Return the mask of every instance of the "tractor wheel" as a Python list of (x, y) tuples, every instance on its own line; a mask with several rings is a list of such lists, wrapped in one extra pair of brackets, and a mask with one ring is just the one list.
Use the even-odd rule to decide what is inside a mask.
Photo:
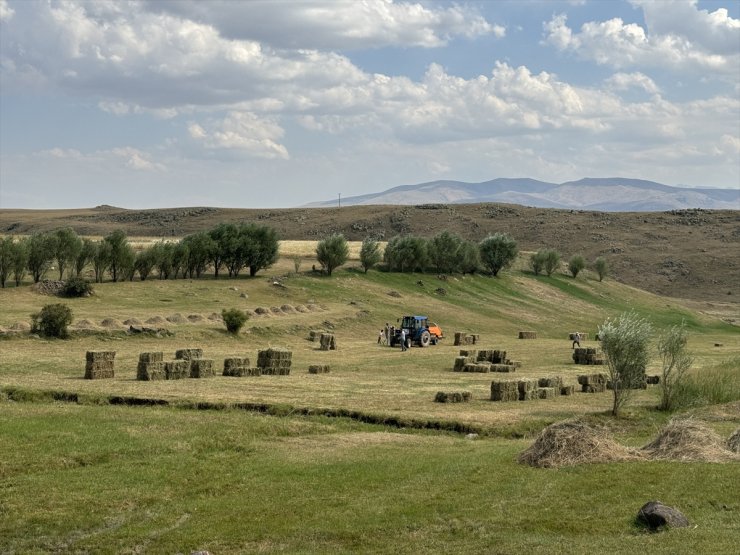
[(429, 346), (431, 339), (430, 332), (426, 330), (421, 333), (419, 341), (421, 347), (425, 347)]

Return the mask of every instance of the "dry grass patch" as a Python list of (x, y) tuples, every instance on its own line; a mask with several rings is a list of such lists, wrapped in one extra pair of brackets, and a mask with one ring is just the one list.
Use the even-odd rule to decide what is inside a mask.
[(643, 458), (640, 453), (623, 446), (612, 439), (606, 430), (595, 428), (581, 421), (573, 420), (553, 424), (544, 429), (533, 445), (519, 455), (518, 462), (536, 467), (553, 468), (583, 464), (617, 462), (640, 460)]
[(697, 420), (688, 418), (674, 419), (660, 432), (657, 438), (642, 449), (650, 458), (658, 460), (672, 460), (686, 462), (724, 462), (740, 460), (740, 457), (729, 451), (725, 442), (720, 436), (705, 424)]

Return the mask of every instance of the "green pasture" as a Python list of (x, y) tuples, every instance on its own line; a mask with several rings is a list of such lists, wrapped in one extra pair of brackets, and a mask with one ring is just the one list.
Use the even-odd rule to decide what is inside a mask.
[[(649, 461), (590, 465), (558, 469), (534, 469), (517, 464), (516, 459), (545, 425), (579, 415), (609, 427), (620, 442), (637, 448), (648, 443), (671, 416), (656, 411), (658, 388), (638, 391), (622, 419), (609, 418), (610, 394), (582, 394), (532, 402), (494, 403), (489, 400), (491, 380), (558, 375), (575, 384), (577, 375), (601, 370), (572, 364), (569, 331), (588, 332), (584, 346), (599, 346), (592, 338), (604, 319), (632, 309), (652, 320), (657, 330), (684, 321), (690, 329), (689, 346), (696, 358), (692, 373), (730, 376), (730, 383), (740, 384), (740, 335), (737, 328), (671, 300), (611, 281), (597, 282), (592, 275), (538, 277), (517, 268), (498, 277), (364, 272), (352, 267), (339, 270), (330, 278), (308, 271), (292, 275), (290, 260), (280, 266), (254, 278), (99, 283), (92, 298), (62, 300), (37, 294), (28, 287), (0, 290), (0, 329), (12, 330), (47, 303), (63, 302), (71, 306), (76, 323), (85, 319), (92, 325), (74, 330), (69, 340), (50, 340), (12, 331), (0, 338), (0, 541), (0, 553), (186, 553), (200, 549), (225, 553), (735, 553), (740, 537), (740, 504), (734, 485), (740, 483), (740, 465)], [(139, 352), (162, 351), (171, 359), (176, 349), (200, 347), (220, 372), (225, 356), (247, 356), (256, 361), (258, 349), (286, 347), (294, 353), (291, 375), (149, 382), (135, 380)], [(455, 330), (481, 334), (480, 348), (503, 349), (523, 366), (513, 374), (463, 374), (450, 371), (459, 348), (451, 345)], [(427, 314), (448, 336), (437, 346), (405, 352), (376, 344), (379, 329), (405, 314)], [(632, 522), (640, 506), (653, 498), (678, 507), (688, 515), (693, 527), (652, 535)], [(254, 308), (313, 307), (304, 313), (289, 309), (251, 317), (238, 337), (227, 334), (222, 323), (210, 318), (225, 308)], [(725, 438), (740, 425), (740, 407), (736, 401), (692, 410)], [(87, 350), (116, 350), (116, 377), (108, 380), (83, 380)], [(131, 319), (173, 332), (168, 336), (128, 335), (122, 322)], [(325, 352), (307, 338), (311, 329), (335, 332), (339, 350)], [(470, 403), (434, 404), (436, 391), (471, 391)], [(310, 364), (330, 364), (330, 374), (308, 375)], [(518, 330), (537, 331), (537, 340), (517, 340)], [(118, 402), (157, 402), (155, 406), (129, 406)], [(647, 373), (659, 373), (657, 353)], [(178, 314), (188, 323), (168, 322)]]

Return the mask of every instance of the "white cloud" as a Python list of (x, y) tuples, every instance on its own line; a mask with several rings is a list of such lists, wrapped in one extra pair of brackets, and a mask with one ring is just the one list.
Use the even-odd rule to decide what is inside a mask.
[(282, 138), (284, 131), (276, 122), (270, 119), (257, 117), (254, 113), (232, 111), (223, 120), (212, 125), (212, 129), (209, 133), (200, 125), (193, 123), (189, 124), (189, 133), (192, 138), (199, 141), (208, 149), (222, 149), (239, 151), (251, 156), (266, 158), (277, 158), (288, 159), (289, 155), (287, 149), (277, 141)]
[(705, 72), (709, 70), (736, 78), (740, 61), (740, 22), (728, 16), (726, 10), (721, 9), (711, 13), (696, 9), (696, 2), (689, 0), (672, 0), (661, 2), (634, 0), (634, 4), (643, 8), (648, 30), (635, 23), (626, 23), (620, 18), (583, 23), (579, 32), (574, 32), (567, 24), (567, 17), (563, 14), (556, 15), (544, 24), (545, 42), (562, 51), (574, 52), (580, 58), (616, 68), (638, 67), (663, 68), (679, 71)]
[(405, 1), (383, 0), (344, 1), (324, 0), (303, 0), (299, 2), (235, 2), (228, 0), (211, 0), (206, 3), (195, 0), (146, 1), (147, 8), (155, 13), (169, 13), (211, 25), (224, 36), (232, 39), (253, 40), (278, 48), (336, 49), (373, 48), (388, 46), (419, 47), (430, 48), (444, 46), (455, 36), (472, 37), (490, 34), (500, 38), (505, 35), (505, 27), (490, 23), (475, 10), (464, 5), (454, 5), (447, 7)]
[(643, 90), (648, 93), (652, 94), (659, 93), (660, 89), (651, 78), (640, 72), (628, 73), (619, 72), (613, 75), (605, 81), (606, 85), (613, 90), (622, 91), (632, 88), (638, 88)]
[(8, 4), (7, 0), (0, 0), (0, 22), (6, 21), (10, 21), (15, 13), (15, 12)]

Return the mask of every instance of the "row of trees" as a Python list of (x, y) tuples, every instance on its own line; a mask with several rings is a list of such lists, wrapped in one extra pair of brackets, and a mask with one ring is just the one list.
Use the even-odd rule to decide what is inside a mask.
[[(222, 271), (235, 278), (246, 269), (251, 276), (275, 263), (278, 257), (278, 239), (276, 231), (268, 226), (222, 223), (210, 230), (189, 235), (177, 242), (159, 242), (138, 252), (133, 249), (123, 231), (117, 229), (99, 241), (81, 238), (70, 228), (35, 235), (19, 240), (9, 237), (0, 240), (0, 286), (4, 287), (11, 277), (18, 286), (27, 273), (38, 283), (55, 263), (60, 278), (79, 277), (88, 265), (93, 269), (95, 282), (102, 282), (107, 273), (113, 281), (132, 280), (137, 274), (142, 281), (155, 274), (161, 279), (199, 278), (211, 267), (217, 279)], [(451, 232), (444, 231), (428, 239), (416, 236), (396, 236), (391, 239), (382, 254), (379, 242), (369, 238), (362, 242), (360, 261), (365, 272), (383, 261), (389, 271), (408, 272), (433, 270), (440, 273), (473, 273), (483, 270), (497, 276), (499, 272), (511, 266), (518, 254), (517, 244), (510, 235), (503, 233), (490, 235), (479, 242), (466, 240)], [(347, 261), (349, 253), (347, 241), (342, 234), (335, 234), (319, 242), (316, 250), (317, 260), (328, 274)], [(545, 272), (548, 276), (561, 266), (561, 254), (551, 249), (542, 249), (530, 257), (530, 265), (535, 274)], [(575, 255), (569, 260), (568, 267), (574, 277), (587, 266), (583, 256)], [(593, 265), (601, 281), (607, 272), (606, 261), (600, 257)]]
[[(490, 235), (478, 243), (462, 239), (453, 233), (444, 231), (428, 239), (415, 236), (395, 236), (387, 244), (385, 250), (381, 255), (379, 243), (371, 238), (363, 241), (360, 253), (360, 262), (365, 272), (382, 261), (389, 271), (408, 272), (434, 270), (440, 273), (475, 273), (482, 269), (496, 276), (501, 271), (511, 266), (518, 254), (517, 244), (510, 235), (502, 233)], [(330, 276), (334, 269), (347, 261), (349, 250), (345, 238), (338, 233), (318, 243), (317, 259)], [(544, 272), (549, 276), (562, 266), (561, 254), (552, 249), (542, 249), (530, 256), (530, 266), (536, 275)], [(568, 261), (568, 269), (574, 278), (588, 265), (582, 255), (575, 255)], [(601, 280), (607, 275), (608, 269), (605, 259), (597, 258), (592, 267)]]
[(155, 273), (161, 279), (175, 279), (179, 277), (200, 277), (209, 268), (214, 268), (215, 278), (223, 268), (230, 277), (236, 277), (246, 268), (253, 277), (260, 270), (270, 267), (278, 258), (278, 238), (274, 228), (252, 224), (235, 225), (223, 223), (210, 230), (189, 235), (177, 242), (158, 242), (136, 253), (123, 231), (117, 229), (99, 241), (80, 238), (70, 227), (53, 232), (41, 233), (20, 239), (9, 237), (0, 240), (0, 286), (4, 287), (11, 277), (18, 286), (28, 273), (35, 283), (39, 282), (56, 263), (59, 279), (80, 277), (86, 267), (92, 267), (95, 282), (102, 282), (107, 273), (113, 281), (132, 280), (137, 274), (143, 281)]

